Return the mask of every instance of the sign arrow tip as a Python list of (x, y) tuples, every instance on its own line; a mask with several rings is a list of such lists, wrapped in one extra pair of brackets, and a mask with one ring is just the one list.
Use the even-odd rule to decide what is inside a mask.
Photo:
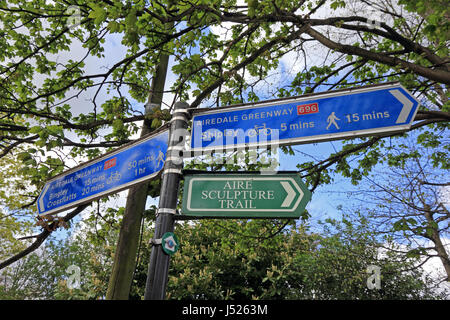
[(287, 195), (282, 204), (281, 203), (281, 207), (289, 207), (294, 199), (296, 194), (294, 190), (289, 183), (285, 181), (280, 181), (281, 184), (287, 193)]
[(397, 89), (388, 91), (395, 97), (395, 98), (401, 102), (403, 106), (401, 111), (396, 121), (396, 123), (402, 123), (406, 122), (407, 119), (413, 106), (413, 102)]
[(43, 199), (50, 185), (48, 184), (46, 184), (40, 196), (38, 202), (40, 214), (41, 213), (45, 211), (45, 207)]

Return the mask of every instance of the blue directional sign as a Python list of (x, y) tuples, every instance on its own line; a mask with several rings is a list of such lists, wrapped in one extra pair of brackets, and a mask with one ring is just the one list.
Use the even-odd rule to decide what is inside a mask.
[(148, 136), (132, 144), (120, 148), (97, 159), (91, 161), (53, 178), (46, 183), (37, 201), (38, 213), (42, 215), (56, 213), (81, 204), (89, 202), (101, 197), (127, 188), (133, 185), (154, 178), (163, 167), (168, 144), (168, 129), (160, 133)]
[(419, 106), (419, 102), (405, 89), (397, 83), (383, 85), (363, 87), (355, 89), (323, 93), (292, 99), (286, 99), (258, 104), (219, 108), (215, 110), (201, 111), (193, 117), (193, 125), (191, 139), (191, 147), (192, 151), (201, 150), (212, 150), (227, 149), (245, 146), (256, 146), (277, 144), (282, 145), (306, 143), (398, 132), (409, 130)]

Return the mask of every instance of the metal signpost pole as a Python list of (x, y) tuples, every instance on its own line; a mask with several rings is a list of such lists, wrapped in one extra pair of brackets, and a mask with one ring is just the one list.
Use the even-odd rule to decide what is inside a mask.
[(161, 300), (165, 299), (165, 294), (168, 277), (168, 272), (170, 259), (170, 255), (164, 252), (163, 247), (162, 239), (165, 234), (174, 230), (174, 214), (176, 214), (176, 210), (179, 187), (179, 183), (181, 178), (183, 163), (181, 152), (184, 148), (184, 134), (188, 124), (188, 104), (184, 102), (176, 102), (171, 122), (168, 148), (162, 178), (161, 190), (155, 225), (154, 239), (152, 239), (153, 248), (152, 248), (148, 270), (144, 300)]

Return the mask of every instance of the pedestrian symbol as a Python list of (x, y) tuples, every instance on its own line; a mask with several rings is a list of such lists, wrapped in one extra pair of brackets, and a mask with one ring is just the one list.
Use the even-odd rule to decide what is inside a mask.
[(164, 164), (165, 159), (164, 161), (165, 154), (160, 150), (158, 156), (156, 160), (158, 161), (157, 163), (157, 167), (159, 167), (161, 160)]
[(328, 116), (327, 120), (328, 126), (327, 124), (326, 130), (329, 130), (329, 128), (332, 124), (337, 128), (335, 129), (340, 129), (340, 128), (336, 122), (336, 120), (340, 120), (335, 114), (335, 112), (333, 112)]

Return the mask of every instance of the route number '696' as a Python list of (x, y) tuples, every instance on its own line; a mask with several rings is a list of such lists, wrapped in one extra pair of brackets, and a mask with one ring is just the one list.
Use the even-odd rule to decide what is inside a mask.
[(302, 115), (307, 114), (318, 113), (319, 111), (318, 103), (311, 103), (309, 104), (305, 104), (297, 106), (297, 115)]

